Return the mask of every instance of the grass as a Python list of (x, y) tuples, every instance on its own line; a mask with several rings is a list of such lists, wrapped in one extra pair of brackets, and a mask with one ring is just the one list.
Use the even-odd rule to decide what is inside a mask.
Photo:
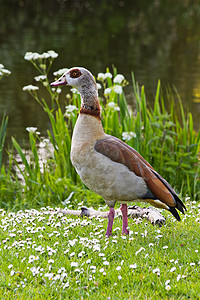
[(49, 213), (50, 207), (33, 210), (19, 211), (15, 213), (1, 210), (0, 223), (1, 230), (0, 259), (0, 299), (7, 299), (148, 299), (199, 299), (200, 289), (199, 282), (200, 278), (199, 241), (198, 233), (200, 229), (200, 213), (196, 202), (187, 204), (187, 213), (180, 223), (175, 221), (172, 216), (166, 213), (167, 220), (166, 225), (161, 228), (148, 224), (143, 220), (130, 220), (129, 225), (131, 232), (129, 237), (121, 235), (121, 218), (115, 218), (113, 235), (109, 240), (105, 235), (107, 220), (101, 219), (81, 219), (77, 217), (65, 216), (57, 213), (53, 214)]

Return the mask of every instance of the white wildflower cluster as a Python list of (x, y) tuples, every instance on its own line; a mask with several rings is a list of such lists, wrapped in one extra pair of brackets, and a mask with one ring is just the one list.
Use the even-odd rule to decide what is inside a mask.
[(35, 133), (37, 131), (37, 127), (26, 127), (26, 129), (28, 132)]
[(129, 141), (133, 138), (136, 138), (136, 136), (135, 132), (123, 132), (122, 135), (122, 139), (125, 141)]
[(69, 119), (71, 116), (75, 116), (75, 112), (79, 109), (74, 105), (67, 105), (69, 106), (65, 106), (65, 111), (64, 116), (68, 117)]
[(114, 102), (109, 102), (107, 105), (107, 107), (114, 111), (120, 111), (120, 107)]
[(98, 90), (102, 88), (101, 85), (102, 84), (96, 83), (97, 87)]
[(116, 84), (120, 84), (118, 85), (122, 84), (122, 83), (125, 79), (125, 78), (122, 74), (117, 74), (113, 80), (113, 82)]
[(109, 96), (112, 92), (113, 90), (116, 94), (120, 94), (118, 95), (122, 94), (123, 91), (122, 86), (118, 85), (114, 85), (114, 86), (107, 88), (104, 90), (104, 96)]
[(104, 95), (106, 96), (111, 94), (112, 90), (111, 88), (106, 88), (104, 91)]
[(43, 81), (47, 79), (47, 76), (45, 75), (40, 75), (35, 77), (34, 76), (35, 81), (40, 82), (38, 81)]
[(63, 69), (59, 69), (59, 70), (54, 72), (53, 75), (56, 77), (60, 77), (61, 76), (69, 70), (68, 68), (61, 68)]
[[(123, 93), (123, 89), (122, 86), (124, 86), (128, 83), (125, 81), (125, 77), (121, 74), (118, 74), (114, 77), (113, 82), (114, 85), (112, 86), (106, 87), (106, 83), (105, 82), (107, 78), (112, 79), (113, 76), (112, 75), (110, 72), (105, 72), (107, 73), (98, 73), (97, 78), (97, 80), (102, 81), (105, 89), (104, 90), (104, 96), (107, 97), (113, 92), (119, 95), (121, 95)], [(102, 88), (101, 87), (101, 85), (98, 85), (98, 89)]]
[(26, 127), (26, 130), (30, 133), (34, 133), (38, 135), (40, 135), (40, 133), (41, 132), (37, 131), (37, 127)]
[(98, 80), (103, 81), (104, 81), (108, 78), (112, 78), (113, 77), (111, 73), (109, 72), (105, 72), (107, 73), (98, 73), (97, 78)]
[(45, 52), (41, 54), (40, 54), (36, 52), (26, 52), (24, 58), (24, 59), (28, 61), (35, 60), (50, 59), (55, 59), (58, 55), (55, 51), (51, 50), (50, 50), (46, 52)]
[(3, 64), (0, 64), (0, 80), (3, 76), (8, 75), (12, 74), (11, 73), (10, 71), (5, 68)]
[(39, 90), (40, 89), (36, 86), (30, 85), (26, 85), (28, 86), (25, 86), (21, 89), (24, 91), (29, 91), (30, 92)]
[(123, 91), (122, 86), (118, 85), (114, 85), (113, 88), (113, 89), (115, 93), (120, 95), (120, 93), (121, 95)]
[(78, 90), (75, 88), (71, 88), (70, 91), (74, 94), (80, 94)]

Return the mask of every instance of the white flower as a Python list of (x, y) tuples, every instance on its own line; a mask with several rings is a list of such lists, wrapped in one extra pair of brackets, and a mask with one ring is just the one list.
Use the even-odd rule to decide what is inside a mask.
[(81, 251), (78, 255), (78, 257), (82, 257), (85, 253), (85, 251)]
[(73, 271), (75, 272), (79, 272), (82, 271), (78, 268), (77, 268)]
[(179, 273), (177, 277), (177, 282), (181, 279), (181, 275)]
[(57, 76), (61, 76), (69, 70), (68, 68), (61, 68), (63, 69), (59, 69), (59, 70), (54, 72), (53, 75), (57, 77)]
[(67, 282), (63, 285), (63, 289), (66, 289), (64, 288), (69, 287), (69, 281)]
[(97, 78), (99, 80), (105, 80), (105, 74), (103, 73), (98, 73)]
[(168, 285), (170, 282), (170, 280), (167, 280), (165, 283), (165, 285)]
[(196, 264), (194, 263), (190, 263), (190, 266), (194, 266)]
[(115, 93), (120, 94), (122, 94), (122, 90), (123, 91), (121, 86), (119, 85), (115, 85), (113, 88), (113, 91), (114, 89)]
[(111, 102), (107, 104), (109, 108), (113, 109), (115, 111), (120, 111), (120, 107), (114, 102)]
[(107, 72), (104, 74), (105, 78), (112, 78), (113, 77), (111, 73), (109, 72)]
[(12, 276), (16, 273), (14, 272), (16, 271), (12, 270), (11, 269), (10, 276)]
[(97, 84), (97, 88), (98, 90), (102, 88), (100, 84), (99, 83), (95, 83)]
[(114, 79), (113, 82), (119, 84), (121, 84), (125, 78), (123, 75), (119, 74), (117, 74)]
[(40, 89), (36, 86), (30, 85), (26, 85), (28, 86), (24, 86), (22, 90), (25, 91), (35, 91)]
[(24, 58), (25, 60), (29, 60), (28, 61), (33, 59), (33, 53), (31, 52), (26, 52)]
[(102, 268), (98, 271), (102, 273), (104, 272), (104, 268)]
[(75, 88), (71, 88), (70, 91), (74, 94), (79, 94), (79, 91)]
[(57, 58), (58, 57), (58, 53), (57, 53), (53, 50), (49, 50), (48, 53), (49, 54), (51, 58)]
[(40, 54), (39, 54), (35, 52), (29, 52), (25, 53), (24, 59), (29, 61), (32, 60), (36, 60), (40, 58)]
[(40, 267), (38, 267), (36, 268), (35, 266), (30, 269), (33, 275), (34, 276), (38, 274), (39, 274), (40, 270), (39, 272)]
[(92, 263), (91, 262), (91, 259), (89, 259), (85, 262), (88, 264)]
[(4, 65), (2, 64), (0, 64), (0, 69), (3, 69), (4, 67)]
[(146, 248), (142, 247), (137, 251), (136, 251), (135, 255), (136, 255), (142, 251), (142, 250), (146, 250), (144, 249)]
[(35, 133), (37, 131), (37, 127), (26, 127), (26, 130), (31, 133)]
[(44, 276), (48, 278), (50, 280), (52, 280), (54, 275), (53, 273), (45, 273)]
[(94, 251), (100, 251), (101, 249), (100, 250), (100, 245), (96, 244), (98, 245), (94, 245), (93, 248)]
[(9, 236), (11, 237), (15, 237), (17, 235), (13, 233), (10, 233)]
[(119, 274), (118, 279), (121, 280), (122, 278), (121, 274), (120, 276)]
[(123, 132), (122, 135), (122, 139), (126, 141), (130, 141), (131, 139), (136, 137), (136, 136), (135, 132)]
[[(45, 248), (40, 245), (41, 246), (36, 247), (35, 249), (36, 251), (40, 251), (41, 252), (45, 250)], [(42, 235), (42, 237), (43, 237), (43, 236)]]
[(7, 267), (10, 269), (14, 266), (11, 264)]
[(160, 274), (160, 269), (159, 268), (155, 268), (152, 272), (158, 274)]
[(137, 268), (137, 264), (136, 263), (134, 264), (128, 266), (133, 269)]
[(117, 266), (116, 269), (117, 271), (121, 270), (121, 266)]
[(52, 56), (48, 53), (46, 52), (43, 53), (39, 55), (41, 56), (38, 58), (46, 59)]
[(166, 285), (165, 288), (166, 290), (170, 290), (171, 288), (171, 286), (170, 285)]
[(66, 271), (67, 270), (63, 267), (61, 267), (58, 271), (58, 273), (61, 273)]
[(110, 94), (112, 92), (111, 88), (107, 88), (104, 90), (104, 94), (105, 96)]
[(60, 94), (62, 91), (62, 89), (61, 88), (57, 88), (56, 91), (56, 93)]
[(172, 267), (170, 270), (170, 272), (174, 272), (176, 269), (176, 267)]
[(109, 262), (108, 261), (104, 261), (103, 264), (105, 265), (109, 265)]
[(71, 262), (71, 267), (78, 267), (78, 262)]
[(41, 75), (34, 77), (35, 81), (38, 81), (36, 82), (41, 81), (42, 81), (46, 79), (48, 77), (45, 75)]
[(49, 259), (48, 262), (50, 264), (54, 263), (54, 260), (53, 259)]
[(10, 71), (4, 68), (2, 68), (1, 71), (2, 75), (10, 75), (12, 73)]
[(163, 249), (167, 249), (169, 247), (167, 245), (162, 247)]
[(49, 52), (45, 52), (41, 54), (34, 52), (29, 52), (25, 53), (24, 59), (29, 61), (32, 60), (43, 59), (52, 58), (56, 58), (58, 55), (55, 51), (51, 50), (47, 51)]
[(31, 263), (37, 260), (39, 260), (39, 256), (30, 255), (29, 258), (28, 264), (29, 263)]
[(107, 78), (112, 78), (112, 74), (109, 72), (104, 73), (106, 74), (102, 73), (98, 73), (97, 78), (99, 80), (103, 81)]
[(65, 110), (66, 108), (65, 113), (64, 115), (68, 117), (72, 116), (70, 115), (75, 116), (74, 111), (77, 111), (79, 109), (74, 105), (67, 105), (69, 106), (65, 106)]

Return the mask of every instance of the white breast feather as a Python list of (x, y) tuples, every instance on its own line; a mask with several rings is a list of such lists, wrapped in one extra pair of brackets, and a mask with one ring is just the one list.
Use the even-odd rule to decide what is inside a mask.
[[(103, 197), (107, 203), (117, 201), (121, 202), (132, 201), (140, 198), (147, 193), (147, 185), (142, 178), (137, 176), (125, 166), (119, 163), (113, 161), (109, 158), (98, 152), (94, 148), (96, 140), (94, 133), (95, 125), (94, 117), (86, 116), (87, 121), (87, 126), (85, 127), (83, 133), (83, 126), (78, 122), (76, 123), (76, 127), (73, 134), (71, 156), (72, 163), (83, 182), (92, 190)], [(105, 134), (101, 129), (101, 135), (98, 131), (99, 138), (105, 138)], [(91, 128), (88, 124), (90, 118), (94, 124)], [(91, 135), (91, 130), (93, 131)]]

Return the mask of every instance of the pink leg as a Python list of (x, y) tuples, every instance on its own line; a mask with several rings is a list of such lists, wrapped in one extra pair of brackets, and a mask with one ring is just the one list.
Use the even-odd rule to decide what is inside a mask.
[(108, 217), (108, 224), (106, 234), (107, 237), (109, 237), (112, 233), (113, 219), (114, 221), (115, 212), (114, 208), (110, 207)]
[(127, 229), (128, 225), (128, 220), (127, 213), (128, 209), (127, 208), (127, 204), (121, 204), (121, 207), (120, 207), (122, 214), (122, 219), (123, 223), (122, 228), (122, 234), (124, 234), (128, 235), (129, 234), (129, 230)]

